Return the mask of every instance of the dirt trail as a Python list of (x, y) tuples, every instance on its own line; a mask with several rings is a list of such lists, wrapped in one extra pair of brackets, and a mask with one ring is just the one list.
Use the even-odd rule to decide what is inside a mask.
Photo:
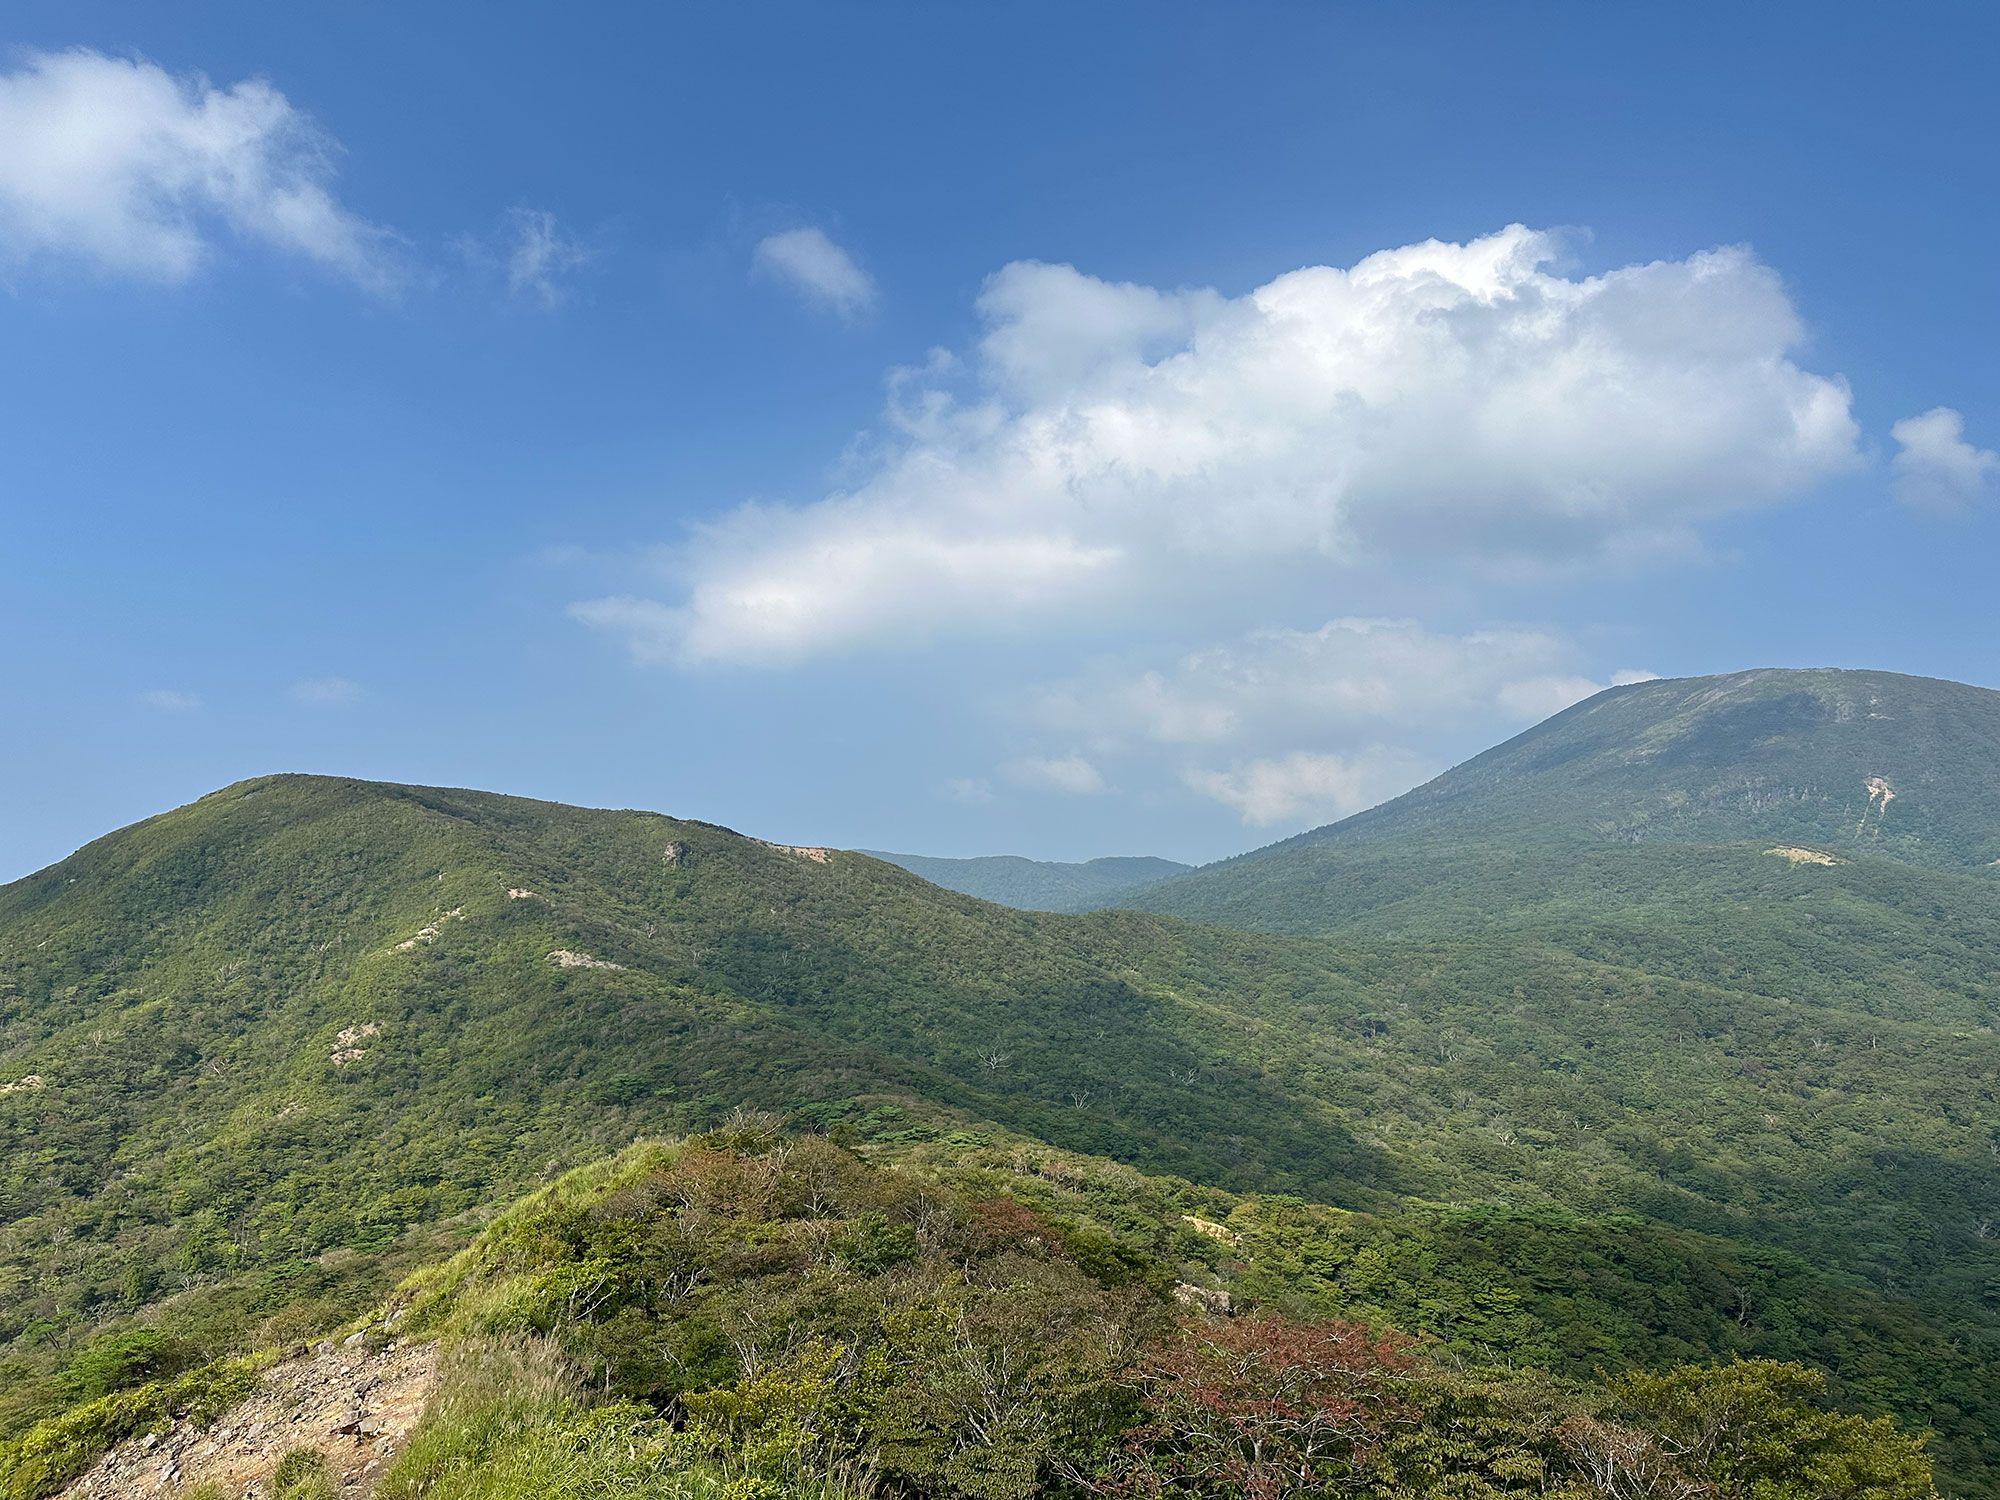
[(107, 1497), (174, 1495), (201, 1483), (218, 1483), (230, 1497), (262, 1497), (279, 1458), (292, 1448), (311, 1447), (323, 1452), (345, 1498), (367, 1496), (387, 1459), (404, 1445), (419, 1416), (435, 1370), (435, 1343), (390, 1344), (374, 1354), (362, 1348), (321, 1344), (317, 1352), (273, 1366), (264, 1373), (258, 1390), (204, 1431), (183, 1422), (168, 1433), (122, 1443), (60, 1493), (59, 1500), (103, 1500)]

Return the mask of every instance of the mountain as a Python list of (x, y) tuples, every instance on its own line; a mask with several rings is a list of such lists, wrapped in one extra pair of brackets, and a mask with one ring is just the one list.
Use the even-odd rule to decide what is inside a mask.
[(1408, 843), (1434, 837), (1535, 842), (1566, 836), (1610, 844), (1786, 840), (1882, 854), (1939, 869), (1981, 868), (2000, 860), (2000, 692), (1952, 682), (1874, 671), (1765, 669), (1711, 677), (1649, 681), (1605, 690), (1391, 802), (1295, 840), (1290, 844)]
[[(1824, 866), (1766, 854), (1764, 842), (1631, 843), (1584, 830), (1548, 846), (1427, 842), (1366, 844), (1383, 870), (1441, 874), (1455, 848), (1480, 848), (1457, 887), (1405, 882), (1376, 929), (1329, 937), (1240, 931), (1136, 911), (1041, 914), (981, 902), (859, 853), (766, 843), (699, 821), (334, 778), (275, 775), (243, 783), (114, 834), (0, 893), (0, 1439), (93, 1388), (101, 1341), (136, 1323), (211, 1352), (317, 1334), (414, 1265), (460, 1244), (503, 1199), (642, 1136), (707, 1129), (746, 1105), (868, 1144), (1079, 1152), (1233, 1193), (1333, 1205), (1383, 1227), (1350, 1296), (1397, 1309), (1409, 1331), (1577, 1371), (1737, 1353), (1801, 1359), (1832, 1372), (1846, 1401), (1935, 1427), (1947, 1481), (1971, 1494), (2000, 1472), (2000, 1049), (1994, 1038), (2000, 919), (1979, 866), (1934, 867), (1855, 843)], [(1590, 917), (1571, 932), (1535, 928), (1543, 879)]]
[(1122, 905), (1267, 930), (1433, 933), (1491, 927), (1537, 911), (1585, 922), (1651, 905), (1709, 924), (1723, 901), (1758, 904), (1799, 883), (1775, 877), (1785, 865), (1826, 891), (1902, 882), (1933, 889), (1916, 871), (1959, 877), (1934, 884), (1944, 901), (1983, 911), (2000, 856), (2000, 692), (1880, 671), (1755, 670), (1716, 677), (1653, 681), (1606, 690), (1380, 807), (1131, 895)]
[(991, 856), (957, 859), (866, 850), (857, 851), (905, 868), (936, 885), (999, 904), (1027, 910), (1070, 911), (1086, 905), (1112, 904), (1119, 895), (1192, 870), (1191, 866), (1157, 857), (1104, 857), (1081, 863), (1035, 861), (1018, 856)]

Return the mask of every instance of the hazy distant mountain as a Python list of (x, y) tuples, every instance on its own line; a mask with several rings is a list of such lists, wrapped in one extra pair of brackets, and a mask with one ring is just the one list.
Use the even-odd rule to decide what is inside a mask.
[(871, 850), (858, 851), (897, 865), (941, 887), (997, 903), (1027, 910), (1070, 911), (1086, 904), (1105, 904), (1116, 896), (1191, 870), (1192, 866), (1156, 857), (1104, 857), (1081, 863), (1045, 862), (1009, 855), (954, 859)]
[(1714, 920), (1717, 900), (1739, 900), (1713, 883), (1737, 859), (1751, 886), (1767, 885), (1788, 868), (1818, 871), (1822, 887), (1858, 878), (1841, 864), (1889, 862), (1988, 880), (2000, 853), (2000, 691), (1873, 670), (1766, 670), (1637, 684), (1604, 691), (1380, 807), (1117, 900), (1117, 904), (1265, 930), (1437, 932), (1507, 920), (1531, 909), (1590, 914), (1661, 900), (1702, 921)]

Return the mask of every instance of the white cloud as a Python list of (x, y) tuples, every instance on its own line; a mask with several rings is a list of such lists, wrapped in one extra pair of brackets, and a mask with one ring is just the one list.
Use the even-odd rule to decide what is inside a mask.
[(951, 800), (970, 805), (990, 803), (995, 799), (990, 782), (983, 778), (950, 779), (945, 785), (945, 793)]
[(517, 298), (535, 302), (547, 309), (557, 308), (569, 298), (569, 290), (563, 283), (564, 276), (588, 263), (590, 256), (582, 244), (565, 234), (552, 212), (517, 206), (507, 218), (506, 274), (510, 294)]
[[(1576, 654), (1567, 642), (1544, 631), (1514, 628), (1455, 635), (1435, 632), (1412, 620), (1340, 618), (1309, 631), (1281, 628), (1254, 631), (1233, 645), (1218, 646), (1184, 656), (1173, 668), (1127, 675), (1091, 674), (1043, 692), (1033, 714), (1045, 726), (1110, 746), (1135, 741), (1187, 746), (1228, 745), (1262, 750), (1299, 744), (1358, 743), (1392, 733), (1540, 719), (1606, 686), (1560, 668)], [(1619, 673), (1613, 680), (1646, 680), (1650, 673)]]
[(201, 699), (196, 695), (183, 691), (167, 689), (154, 689), (141, 692), (137, 697), (142, 705), (162, 712), (179, 714), (193, 712), (201, 706)]
[(1061, 758), (1026, 757), (1010, 762), (1001, 768), (1002, 774), (1015, 784), (1032, 789), (1057, 791), (1075, 795), (1092, 795), (1104, 792), (1107, 788), (1099, 769), (1080, 754)]
[(333, 143), (268, 83), (253, 78), (221, 91), (198, 75), (178, 80), (156, 65), (79, 49), (57, 54), (30, 53), (25, 68), (0, 77), (0, 252), (17, 263), (45, 255), (80, 258), (107, 272), (166, 282), (186, 280), (210, 257), (215, 227), (305, 258), (374, 292), (391, 292), (399, 282), (391, 235), (347, 212), (331, 194)]
[[(754, 618), (768, 640), (795, 659), (822, 645), (837, 646), (873, 634), (880, 619), (880, 597), (870, 585), (903, 602), (905, 616), (947, 616), (978, 600), (1006, 618), (1061, 604), (1067, 586), (1116, 561), (1112, 548), (1080, 549), (1061, 538), (1026, 537), (979, 542), (906, 533), (827, 537), (812, 558), (809, 571), (753, 573), (729, 582), (728, 619)], [(740, 636), (700, 603), (679, 607), (622, 595), (578, 604), (571, 612), (583, 622), (621, 633), (637, 659), (691, 664), (739, 659)], [(739, 532), (758, 524), (759, 512), (747, 508), (734, 519)]]
[(1525, 679), (1501, 685), (1494, 694), (1500, 704), (1514, 716), (1527, 721), (1540, 721), (1601, 691), (1603, 686), (1585, 677), (1570, 675), (1553, 675)]
[(1503, 709), (1516, 718), (1528, 722), (1538, 722), (1613, 686), (1629, 685), (1658, 679), (1658, 674), (1644, 670), (1622, 670), (1611, 673), (1607, 683), (1598, 683), (1587, 677), (1572, 675), (1555, 675), (1522, 679), (1501, 684), (1493, 696)]
[(780, 281), (812, 305), (851, 322), (867, 314), (875, 304), (877, 293), (874, 281), (847, 252), (817, 227), (802, 227), (774, 234), (760, 241), (753, 252), (753, 268)]
[(1236, 643), (1187, 654), (1170, 669), (1091, 673), (1034, 694), (1025, 717), (1043, 730), (1085, 742), (1098, 756), (1178, 761), (1183, 785), (1232, 807), (1257, 826), (1343, 816), (1403, 791), (1444, 767), (1437, 746), (1506, 734), (1614, 685), (1653, 679), (1651, 671), (1619, 670), (1605, 684), (1566, 668), (1578, 653), (1570, 643), (1545, 631), (1515, 628), (1453, 634), (1434, 632), (1411, 620), (1342, 618), (1310, 631), (1283, 628), (1254, 631)]
[(1351, 815), (1409, 788), (1435, 770), (1407, 752), (1380, 750), (1349, 756), (1300, 750), (1277, 758), (1254, 760), (1229, 771), (1190, 770), (1186, 776), (1188, 786), (1239, 811), (1246, 824), (1265, 828), (1278, 823), (1315, 824)]
[(356, 683), (343, 677), (331, 676), (300, 681), (291, 688), (291, 695), (295, 701), (308, 706), (344, 706), (358, 701), (363, 695), (363, 689)]
[(782, 663), (858, 646), (916, 643), (938, 634), (1073, 630), (1079, 616), (1201, 597), (1261, 605), (1274, 566), (1455, 559), (1484, 567), (1599, 565), (1689, 546), (1704, 518), (1793, 496), (1857, 460), (1846, 385), (1802, 370), (1788, 357), (1802, 329), (1777, 276), (1743, 249), (1722, 249), (1573, 280), (1547, 270), (1557, 243), (1518, 226), (1463, 246), (1430, 242), (1372, 255), (1349, 270), (1309, 266), (1238, 297), (1107, 283), (1064, 266), (1017, 262), (991, 277), (979, 304), (987, 329), (972, 362), (973, 393), (948, 390), (952, 360), (900, 376), (889, 414), (895, 437), (855, 487), (804, 507), (747, 506), (702, 530), (674, 559), (684, 591), (669, 602), (600, 601), (582, 617), (624, 634), (641, 655), (680, 662)]
[(1946, 515), (1959, 514), (1985, 493), (1996, 472), (2000, 472), (2000, 454), (1972, 446), (1963, 439), (1963, 416), (1952, 408), (1940, 407), (1895, 423), (1890, 432), (1901, 449), (1892, 461), (1892, 490), (1898, 500), (1914, 508)]

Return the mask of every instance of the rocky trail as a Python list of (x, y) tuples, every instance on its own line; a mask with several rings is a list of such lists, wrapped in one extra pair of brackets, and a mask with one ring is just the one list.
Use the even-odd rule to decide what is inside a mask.
[(231, 1500), (263, 1500), (272, 1471), (286, 1452), (302, 1447), (322, 1452), (344, 1498), (367, 1496), (389, 1458), (401, 1449), (418, 1420), (435, 1368), (435, 1343), (392, 1343), (374, 1351), (350, 1341), (342, 1346), (324, 1342), (308, 1355), (279, 1363), (264, 1372), (257, 1391), (204, 1430), (183, 1422), (166, 1434), (153, 1434), (119, 1445), (60, 1493), (59, 1500), (106, 1500), (110, 1497), (160, 1495), (171, 1497), (202, 1484), (217, 1484)]

